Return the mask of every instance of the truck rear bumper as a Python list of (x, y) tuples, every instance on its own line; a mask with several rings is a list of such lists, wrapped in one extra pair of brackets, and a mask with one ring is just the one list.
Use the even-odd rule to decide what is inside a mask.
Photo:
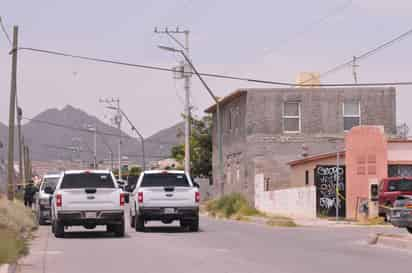
[(65, 225), (98, 225), (117, 224), (121, 223), (124, 219), (124, 212), (121, 210), (111, 210), (107, 211), (62, 211), (58, 212), (58, 220), (60, 221)]
[[(198, 218), (199, 212), (199, 207), (140, 207), (138, 213), (141, 216), (147, 221), (162, 221), (183, 220), (194, 220)], [(173, 212), (170, 211), (173, 210)]]

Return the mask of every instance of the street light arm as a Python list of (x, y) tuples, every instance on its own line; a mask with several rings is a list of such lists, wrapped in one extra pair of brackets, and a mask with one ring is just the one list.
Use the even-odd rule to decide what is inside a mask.
[(131, 121), (122, 109), (119, 109), (119, 110), (124, 117), (125, 117), (129, 124), (132, 128), (132, 130), (134, 130), (138, 135), (141, 140), (144, 141), (144, 138), (140, 132), (139, 132)]
[(168, 32), (165, 33), (171, 38), (182, 48), (186, 50), (186, 47), (176, 38), (171, 34)]
[(194, 66), (193, 64), (184, 52), (183, 50), (176, 50), (182, 54), (186, 61), (190, 66), (192, 68), (196, 75), (202, 83), (207, 90), (210, 95), (214, 100), (218, 105), (219, 101), (217, 97), (214, 94), (206, 83), (201, 76), (197, 70)]

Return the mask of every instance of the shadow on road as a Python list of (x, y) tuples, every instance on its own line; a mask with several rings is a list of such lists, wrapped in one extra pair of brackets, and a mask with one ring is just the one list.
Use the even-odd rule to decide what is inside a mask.
[(144, 233), (195, 233), (202, 232), (204, 231), (200, 230), (197, 232), (192, 232), (187, 229), (184, 229), (180, 227), (172, 226), (174, 227), (166, 226), (151, 226), (149, 227), (145, 227)]
[(126, 239), (130, 237), (127, 233), (126, 233), (124, 237), (116, 237), (114, 233), (111, 233), (103, 231), (75, 231), (73, 232), (66, 232), (64, 238), (67, 239)]

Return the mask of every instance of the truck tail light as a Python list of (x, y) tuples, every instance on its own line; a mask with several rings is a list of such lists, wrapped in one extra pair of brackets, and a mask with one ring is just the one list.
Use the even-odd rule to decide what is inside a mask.
[(200, 192), (197, 191), (195, 194), (195, 201), (196, 203), (200, 202)]
[(56, 197), (56, 205), (57, 207), (61, 207), (62, 205), (62, 195), (61, 194), (57, 194)]
[(124, 206), (125, 204), (125, 195), (126, 194), (122, 193), (120, 195), (120, 206)]
[(143, 203), (144, 198), (143, 197), (143, 192), (138, 192), (138, 202), (139, 204)]
[(407, 201), (409, 202), (406, 202), (405, 207), (411, 209), (412, 209), (412, 202), (411, 201)]

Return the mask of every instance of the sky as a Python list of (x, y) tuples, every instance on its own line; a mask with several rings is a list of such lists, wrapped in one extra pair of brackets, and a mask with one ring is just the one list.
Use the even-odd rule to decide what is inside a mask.
[[(404, 0), (383, 1), (369, 0), (311, 0), (268, 1), (212, 0), (205, 1), (185, 0), (152, 1), (128, 0), (111, 1), (101, 0), (41, 1), (1, 0), (0, 5), (0, 14), (10, 34), (13, 25), (19, 25), (19, 45), (134, 63), (170, 67), (176, 66), (181, 57), (176, 54), (160, 50), (157, 45), (176, 46), (170, 38), (153, 32), (154, 28), (177, 27), (190, 30), (190, 50), (192, 61), (200, 72), (219, 73), (276, 81), (294, 82), (298, 73), (304, 71), (323, 72), (352, 58), (412, 28), (412, 1)], [(184, 93), (183, 80), (175, 80), (170, 72), (151, 71), (108, 64), (94, 63), (24, 51), (20, 51), (18, 66), (18, 97), (25, 116), (32, 117), (49, 108), (61, 108), (68, 104), (82, 109), (108, 122), (112, 113), (99, 102), (99, 98), (119, 97), (121, 106), (145, 137), (181, 121)], [(360, 82), (412, 81), (412, 35), (359, 63), (358, 75)], [(4, 35), (0, 32), (0, 122), (7, 123), (10, 91), (10, 47)], [(411, 98), (410, 87), (397, 88), (397, 123), (407, 122), (412, 129)], [(224, 96), (239, 88), (271, 86), (237, 81), (205, 78), (216, 96)], [(197, 79), (193, 78), (191, 99), (195, 115), (202, 116), (203, 110), (214, 102)], [(322, 83), (339, 82), (353, 83), (351, 67), (322, 78)]]

